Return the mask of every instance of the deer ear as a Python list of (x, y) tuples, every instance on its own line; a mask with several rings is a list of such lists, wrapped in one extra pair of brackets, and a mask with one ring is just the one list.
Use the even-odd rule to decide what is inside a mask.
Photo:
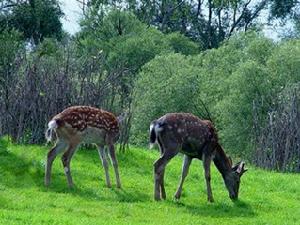
[(239, 163), (237, 168), (236, 171), (240, 176), (248, 170), (246, 169), (245, 168), (245, 161), (244, 163), (243, 161)]
[(117, 115), (117, 119), (119, 123), (121, 123), (125, 120), (127, 116), (127, 112), (122, 112), (118, 117)]

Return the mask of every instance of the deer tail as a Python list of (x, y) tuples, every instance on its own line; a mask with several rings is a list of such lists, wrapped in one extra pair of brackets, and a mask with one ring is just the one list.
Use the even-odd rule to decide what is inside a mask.
[(51, 120), (48, 124), (48, 128), (45, 133), (45, 137), (47, 141), (48, 142), (55, 141), (57, 139), (56, 130), (58, 127), (57, 121), (55, 120)]
[(156, 142), (158, 137), (159, 131), (160, 133), (163, 129), (163, 124), (162, 124), (157, 121), (153, 121), (150, 125), (150, 150)]

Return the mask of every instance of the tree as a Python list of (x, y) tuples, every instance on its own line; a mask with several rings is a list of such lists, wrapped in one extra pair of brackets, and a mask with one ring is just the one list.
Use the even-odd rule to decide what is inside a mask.
[[(121, 10), (113, 9), (104, 11), (96, 7), (91, 7), (90, 11), (86, 12), (86, 16), (81, 23), (82, 27), (82, 31), (78, 35), (77, 40), (81, 57), (86, 53), (88, 58), (90, 56), (101, 59), (102, 65), (102, 73), (96, 72), (93, 75), (100, 84), (99, 90), (106, 92), (105, 96), (110, 104), (102, 105), (109, 110), (119, 112), (126, 111), (131, 113), (127, 115), (131, 118), (133, 92), (135, 81), (142, 66), (158, 55), (170, 52), (181, 52), (185, 54), (195, 54), (199, 52), (199, 47), (189, 39), (178, 33), (166, 35), (154, 28), (140, 22), (133, 13)], [(128, 140), (128, 131), (126, 131), (127, 137)]]
[(133, 115), (131, 142), (135, 144), (146, 144), (148, 141), (148, 133), (146, 132), (151, 121), (169, 112), (193, 112), (197, 115), (199, 115), (198, 107), (196, 107), (196, 98), (199, 88), (197, 76), (198, 74), (198, 68), (194, 67), (190, 62), (190, 58), (177, 53), (178, 54), (172, 53), (156, 57), (144, 66), (138, 76), (135, 87)]
[(24, 50), (24, 46), (21, 39), (21, 34), (15, 30), (10, 30), (4, 29), (0, 34), (0, 107), (6, 111), (1, 115), (4, 115), (2, 119), (2, 123), (4, 124), (4, 129), (8, 131), (8, 133), (12, 133), (13, 127), (10, 126), (11, 121), (15, 119), (14, 112), (11, 107), (13, 99), (14, 88), (18, 79), (16, 75), (17, 68), (16, 68), (15, 64), (18, 64), (20, 60), (20, 53)]
[(63, 34), (62, 25), (60, 19), (63, 15), (59, 5), (59, 2), (55, 0), (24, 0), (22, 1), (3, 1), (2, 4), (3, 12), (0, 17), (0, 29), (10, 28), (9, 29), (14, 28), (23, 33), (24, 39), (32, 41), (36, 45), (41, 42), (44, 38), (48, 37), (52, 37), (60, 40)]
[(104, 11), (108, 8), (118, 7), (123, 8), (132, 12), (136, 15), (138, 19), (145, 23), (156, 27), (163, 32), (166, 33), (177, 31), (197, 42), (206, 49), (220, 47), (220, 43), (232, 36), (235, 32), (242, 31), (247, 31), (253, 29), (259, 29), (261, 14), (270, 8), (269, 14), (269, 19), (278, 18), (284, 18), (288, 16), (297, 15), (297, 8), (300, 2), (296, 0), (290, 0), (286, 1), (280, 0), (227, 0), (223, 1), (217, 0), (200, 0), (196, 1), (170, 0), (149, 1), (143, 0), (139, 1), (133, 0), (97, 1), (83, 1), (87, 7), (95, 7)]
[(297, 11), (297, 7), (299, 7), (300, 2), (297, 0), (271, 0), (271, 15), (269, 16), (276, 18), (285, 18), (288, 16), (296, 16), (296, 17), (300, 16), (299, 12)]

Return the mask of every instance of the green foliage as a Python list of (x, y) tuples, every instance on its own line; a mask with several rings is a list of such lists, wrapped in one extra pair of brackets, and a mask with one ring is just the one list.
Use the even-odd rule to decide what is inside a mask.
[(272, 0), (271, 3), (271, 15), (275, 18), (284, 18), (288, 16), (289, 15), (293, 14), (294, 9), (295, 11), (298, 10), (293, 8), (299, 3), (297, 0)]
[[(201, 90), (206, 90), (200, 93), (200, 97), (206, 100), (210, 107), (221, 137), (222, 142), (226, 149), (239, 155), (250, 156), (255, 151), (254, 147), (253, 112), (254, 104), (260, 104), (259, 115), (260, 118), (266, 118), (271, 109), (275, 107), (278, 95), (284, 87), (292, 83), (299, 81), (299, 41), (290, 41), (277, 46), (268, 39), (250, 33), (245, 36), (238, 36), (230, 40), (217, 50), (209, 51), (204, 57), (200, 74), (206, 74), (200, 79), (204, 82)], [(266, 121), (261, 120), (259, 125), (264, 126)]]
[(299, 41), (295, 40), (275, 45), (272, 41), (260, 35), (249, 33), (235, 36), (223, 44), (220, 48), (207, 51), (195, 56), (185, 57), (178, 54), (170, 54), (157, 57), (142, 68), (136, 87), (135, 104), (132, 139), (133, 143), (143, 144), (147, 143), (147, 132), (150, 122), (168, 112), (178, 112), (182, 111), (191, 112), (207, 120), (207, 109), (219, 132), (221, 142), (227, 150), (240, 156), (251, 156), (254, 152), (254, 136), (253, 121), (254, 105), (260, 105), (259, 111), (260, 125), (264, 126), (270, 110), (276, 107), (277, 96), (285, 86), (299, 81), (299, 64), (300, 60)]
[[(78, 55), (88, 61), (92, 57), (96, 59), (102, 60), (104, 65), (106, 80), (113, 80), (112, 87), (119, 95), (119, 103), (122, 109), (130, 108), (132, 92), (137, 75), (142, 66), (151, 60), (156, 56), (166, 54), (172, 52), (178, 52), (187, 55), (199, 53), (199, 49), (197, 45), (179, 33), (167, 35), (158, 30), (139, 21), (134, 14), (127, 11), (112, 9), (104, 11), (100, 8), (95, 7), (90, 9), (86, 18), (81, 22), (83, 29), (77, 36), (78, 44)], [(117, 75), (118, 79), (115, 78)]]
[[(227, 82), (229, 82), (229, 93), (217, 104), (217, 109), (220, 115), (219, 121), (222, 128), (221, 132), (223, 139), (223, 141), (229, 149), (239, 155), (244, 155), (250, 154), (253, 143), (251, 139), (253, 122), (253, 103), (256, 101), (261, 101), (262, 98), (268, 103), (270, 100), (270, 95), (269, 91), (273, 89), (267, 73), (266, 69), (254, 61), (248, 61), (239, 65), (241, 66), (228, 78)], [(263, 112), (263, 113), (267, 113), (268, 106)]]
[[(4, 26), (8, 26), (8, 28), (12, 28), (16, 29), (22, 33), (25, 39), (33, 39), (34, 43), (37, 44), (47, 37), (51, 37), (56, 38), (60, 40), (62, 37), (62, 25), (60, 19), (63, 15), (59, 5), (58, 1), (50, 0), (33, 0), (29, 1), (23, 1), (19, 3), (12, 4), (13, 6), (10, 13), (5, 17), (2, 17), (0, 23)], [(3, 21), (7, 21), (6, 23)]]
[(149, 26), (154, 26), (164, 33), (179, 32), (192, 40), (196, 41), (202, 49), (218, 48), (224, 40), (228, 39), (238, 31), (247, 31), (259, 28), (263, 21), (265, 21), (264, 17), (270, 21), (275, 21), (279, 19), (282, 24), (287, 23), (286, 18), (292, 19), (288, 23), (299, 21), (299, 1), (295, 0), (258, 0), (254, 1), (238, 0), (213, 0), (191, 1), (183, 1), (173, 0), (152, 2), (144, 0), (101, 1), (89, 1), (87, 8), (94, 14), (104, 14), (115, 8), (121, 8), (132, 13), (141, 21)]
[[(231, 40), (217, 51), (220, 51), (220, 58), (213, 57), (216, 59), (220, 59), (221, 63), (216, 66), (217, 72), (216, 76), (221, 78), (223, 82), (216, 84), (218, 100), (212, 109), (216, 114), (216, 120), (220, 129), (220, 134), (224, 143), (226, 148), (239, 155), (246, 155), (252, 152), (252, 141), (253, 105), (253, 101), (265, 101), (265, 107), (261, 113), (267, 113), (267, 110), (270, 105), (272, 96), (272, 90), (276, 93), (272, 86), (271, 74), (268, 71), (265, 65), (267, 60), (271, 53), (274, 45), (271, 41), (265, 38), (249, 34), (249, 36), (240, 37)], [(208, 94), (213, 96), (213, 92)]]
[(16, 55), (20, 49), (20, 48), (23, 44), (21, 40), (21, 34), (15, 30), (5, 30), (0, 33), (0, 67), (3, 66), (1, 67), (8, 65), (8, 64), (13, 62), (16, 56)]
[[(167, 55), (159, 56), (154, 59), (144, 66), (140, 74), (136, 84), (135, 102), (134, 111), (134, 116), (132, 128), (132, 142), (136, 144), (146, 143), (148, 139), (146, 131), (148, 128), (150, 122), (168, 112), (196, 112), (194, 99), (197, 95), (198, 90), (196, 69), (191, 66), (189, 62), (189, 58), (180, 54), (171, 53)], [(144, 121), (144, 123), (140, 123), (140, 121)]]
[(55, 40), (56, 39), (47, 38), (40, 44), (36, 50), (36, 55), (37, 53), (39, 57), (47, 56), (51, 56), (59, 58), (62, 57), (62, 53), (59, 51), (61, 46), (60, 47), (60, 43)]
[(160, 32), (155, 29), (148, 28), (144, 28), (134, 35), (127, 35), (129, 36), (115, 38), (109, 41), (109, 46), (113, 46), (114, 49), (109, 52), (108, 57), (108, 62), (111, 66), (116, 67), (119, 65), (121, 65), (135, 72), (139, 69), (146, 63), (152, 59), (157, 55), (165, 51), (169, 51), (171, 50), (164, 39), (164, 35)]
[(281, 88), (285, 86), (286, 83), (292, 83), (300, 81), (300, 69), (299, 65), (300, 61), (300, 39), (295, 39), (297, 40), (292, 40), (284, 42), (275, 49), (272, 54), (268, 60), (267, 65), (274, 80), (278, 81), (275, 85), (280, 85)]
[[(199, 53), (197, 45), (184, 36), (178, 33), (174, 33), (166, 35), (154, 28), (141, 23), (132, 13), (120, 10), (113, 9), (107, 14), (103, 14), (91, 11), (88, 17), (82, 21), (83, 31), (78, 35), (80, 44), (86, 44), (88, 49), (91, 44), (91, 49), (96, 52), (102, 51), (107, 57), (109, 67), (115, 68), (121, 65), (134, 71), (136, 71), (147, 62), (156, 56), (164, 52), (173, 51), (185, 54), (186, 55)], [(83, 47), (82, 45), (78, 47)]]
[(200, 46), (194, 42), (193, 42), (188, 38), (181, 34), (177, 32), (175, 32), (167, 35), (166, 38), (169, 43), (172, 47), (173, 50), (174, 48), (175, 53), (180, 53), (186, 55), (191, 55), (198, 54), (200, 49), (202, 46), (198, 47)]
[[(189, 174), (184, 184), (183, 195), (179, 202), (172, 200), (172, 196), (175, 192), (179, 179), (181, 168), (182, 157), (176, 157), (171, 161), (166, 170), (166, 183), (167, 201), (153, 202), (153, 163), (159, 156), (158, 152), (137, 148), (132, 148), (124, 154), (118, 154), (123, 189), (121, 190), (115, 188), (109, 189), (105, 187), (105, 181), (104, 172), (97, 151), (79, 150), (72, 161), (72, 172), (75, 185), (74, 189), (68, 189), (61, 162), (59, 157), (54, 161), (52, 183), (48, 189), (44, 187), (43, 182), (45, 159), (49, 146), (15, 145), (5, 142), (5, 146), (0, 144), (0, 224), (91, 224), (240, 224), (297, 224), (300, 218), (299, 203), (299, 174), (284, 174), (264, 171), (251, 167), (242, 179), (239, 200), (235, 202), (230, 201), (221, 176), (212, 164), (212, 189), (215, 199), (213, 204), (207, 202), (206, 195), (206, 189), (202, 166), (197, 159), (192, 163)], [(113, 175), (112, 166), (109, 173)]]
[(16, 76), (16, 74), (14, 74), (14, 65), (17, 60), (18, 60), (18, 56), (21, 50), (24, 50), (24, 45), (21, 38), (21, 34), (15, 30), (10, 30), (4, 29), (0, 34), (0, 95), (4, 96), (5, 91), (7, 96), (7, 91), (10, 82), (12, 84)]

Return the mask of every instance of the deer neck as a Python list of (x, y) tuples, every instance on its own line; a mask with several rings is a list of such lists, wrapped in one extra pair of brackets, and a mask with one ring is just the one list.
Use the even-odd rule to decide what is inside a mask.
[(215, 155), (213, 160), (215, 165), (220, 173), (221, 173), (223, 178), (225, 178), (231, 171), (231, 166), (229, 160), (224, 151), (221, 147), (222, 146), (217, 145), (216, 152), (215, 150)]

